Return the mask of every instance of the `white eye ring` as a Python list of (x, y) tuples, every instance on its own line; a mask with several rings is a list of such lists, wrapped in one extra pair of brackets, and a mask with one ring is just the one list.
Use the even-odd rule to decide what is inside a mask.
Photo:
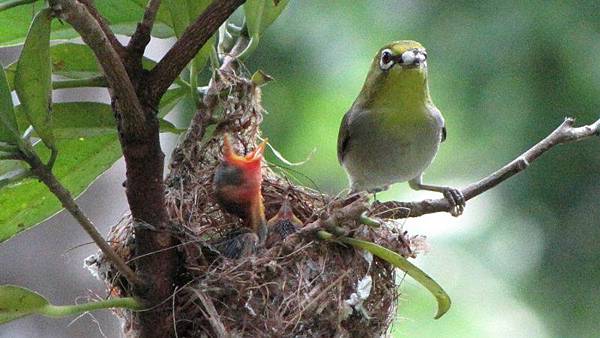
[(391, 68), (394, 64), (395, 61), (392, 57), (392, 53), (390, 49), (384, 49), (381, 53), (380, 61), (379, 64), (381, 69), (383, 70), (387, 70)]

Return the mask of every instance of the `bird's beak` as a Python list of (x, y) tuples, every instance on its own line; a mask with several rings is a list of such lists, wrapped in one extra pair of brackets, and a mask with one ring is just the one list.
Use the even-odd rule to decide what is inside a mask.
[(421, 49), (411, 49), (401, 54), (401, 66), (409, 68), (419, 68), (426, 63), (427, 55), (425, 51)]
[(263, 154), (267, 143), (268, 143), (268, 138), (265, 138), (262, 143), (257, 146), (256, 149), (255, 149), (247, 155), (246, 156), (247, 159), (250, 160), (256, 160), (262, 157)]
[(241, 156), (236, 153), (233, 148), (231, 137), (229, 134), (225, 134), (223, 142), (223, 150), (224, 158), (230, 162), (235, 163), (260, 163), (266, 145), (269, 139), (266, 139), (260, 144), (255, 149), (244, 156)]

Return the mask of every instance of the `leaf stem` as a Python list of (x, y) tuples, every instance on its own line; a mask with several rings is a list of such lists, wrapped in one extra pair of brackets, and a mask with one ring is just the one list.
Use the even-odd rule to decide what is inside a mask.
[(34, 2), (38, 0), (10, 0), (3, 3), (0, 3), (0, 11), (6, 10), (17, 6), (29, 4)]
[(98, 76), (94, 77), (80, 79), (75, 79), (67, 80), (53, 81), (52, 84), (53, 89), (64, 89), (84, 87), (107, 87), (108, 85), (105, 76)]
[(84, 303), (85, 304), (70, 305), (58, 306), (49, 304), (40, 311), (43, 315), (51, 317), (61, 317), (79, 314), (86, 312), (102, 309), (117, 308), (126, 308), (132, 310), (140, 310), (142, 307), (138, 301), (132, 297), (125, 297), (121, 298), (114, 298), (100, 301)]

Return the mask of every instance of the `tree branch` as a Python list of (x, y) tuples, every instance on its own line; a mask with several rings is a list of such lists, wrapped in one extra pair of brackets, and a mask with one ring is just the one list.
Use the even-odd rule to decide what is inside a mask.
[(83, 5), (87, 7), (88, 11), (94, 18), (98, 23), (112, 46), (118, 54), (122, 57), (125, 55), (125, 50), (124, 46), (120, 43), (112, 31), (109, 27), (106, 21), (102, 15), (98, 11), (94, 5), (92, 1), (88, 0), (79, 0)]
[(103, 253), (115, 266), (120, 273), (133, 285), (139, 286), (144, 285), (142, 281), (128, 265), (114, 251), (103, 238), (96, 228), (79, 207), (73, 199), (70, 193), (57, 179), (48, 167), (45, 166), (38, 157), (31, 152), (34, 155), (24, 156), (25, 160), (31, 167), (32, 173), (44, 183), (48, 188), (60, 201), (63, 207), (73, 216), (98, 246)]
[(143, 56), (146, 47), (151, 39), (151, 32), (161, 1), (159, 0), (149, 0), (143, 16), (142, 22), (138, 24), (136, 30), (132, 36), (128, 44), (127, 48), (135, 57), (139, 57)]
[(137, 136), (142, 135), (145, 128), (145, 116), (140, 102), (120, 56), (110, 42), (110, 38), (103, 29), (101, 24), (89, 10), (90, 7), (76, 0), (51, 0), (50, 4), (58, 17), (66, 21), (79, 33), (86, 44), (92, 49), (103, 69), (109, 86), (113, 102), (116, 106), (116, 111), (122, 115), (119, 124), (125, 134)]
[[(566, 118), (563, 123), (545, 138), (531, 148), (509, 163), (495, 172), (477, 182), (469, 185), (461, 190), (466, 200), (469, 200), (496, 186), (511, 177), (526, 169), (532, 162), (556, 145), (580, 141), (593, 136), (600, 136), (600, 119), (592, 124), (580, 127), (574, 127), (574, 118)], [(386, 218), (396, 218), (417, 217), (427, 214), (439, 212), (450, 212), (451, 207), (446, 199), (426, 199), (426, 200), (411, 202), (404, 202), (392, 201), (377, 204), (371, 211), (370, 214)]]
[(160, 98), (172, 83), (203, 46), (229, 16), (240, 6), (246, 1), (244, 0), (220, 0), (218, 1), (213, 1), (206, 9), (185, 31), (180, 38), (157, 65), (151, 70), (148, 79), (148, 89), (150, 92), (149, 97), (153, 97)]

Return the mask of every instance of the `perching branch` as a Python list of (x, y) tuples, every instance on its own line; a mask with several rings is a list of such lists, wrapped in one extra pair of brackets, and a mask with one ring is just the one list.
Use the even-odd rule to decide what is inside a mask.
[(151, 32), (161, 1), (159, 0), (149, 0), (143, 16), (142, 22), (138, 24), (136, 30), (132, 36), (128, 44), (127, 49), (136, 57), (141, 59), (144, 53), (144, 51), (151, 39)]
[(106, 77), (117, 112), (121, 112), (121, 125), (123, 133), (137, 136), (142, 135), (145, 127), (145, 116), (140, 102), (120, 56), (111, 43), (109, 37), (112, 33), (107, 35), (102, 25), (90, 11), (91, 5), (84, 5), (81, 1), (71, 0), (51, 0), (50, 4), (58, 17), (68, 22), (81, 36), (84, 41), (93, 51), (102, 67)]
[[(461, 190), (466, 200), (469, 200), (494, 187), (502, 182), (526, 169), (532, 162), (556, 145), (580, 141), (588, 138), (592, 136), (600, 136), (600, 119), (592, 124), (580, 127), (574, 127), (575, 119), (567, 117), (563, 123), (545, 138), (511, 162), (495, 172), (477, 182), (473, 183)], [(422, 201), (406, 202), (391, 201), (378, 204), (371, 212), (371, 214), (386, 218), (397, 218), (416, 217), (431, 213), (442, 212), (450, 212), (451, 207), (446, 199), (427, 199)]]
[(369, 207), (366, 196), (362, 196), (349, 204), (341, 208), (335, 208), (329, 213), (327, 217), (320, 217), (315, 221), (307, 224), (297, 233), (302, 234), (310, 233), (325, 229), (337, 236), (341, 236), (346, 235), (343, 227), (342, 226), (345, 222), (360, 220), (363, 213), (367, 211)]
[(235, 10), (245, 2), (245, 0), (220, 0), (218, 1), (213, 1), (197, 19), (191, 24), (158, 64), (151, 70), (148, 79), (150, 93), (148, 97), (160, 98), (185, 67), (223, 23)]
[(89, 235), (98, 246), (103, 253), (115, 266), (118, 270), (128, 281), (134, 285), (142, 285), (142, 281), (135, 273), (125, 262), (122, 258), (117, 255), (104, 239), (93, 224), (82, 211), (73, 199), (70, 193), (57, 179), (48, 167), (47, 168), (35, 154), (30, 156), (25, 156), (24, 159), (31, 167), (31, 172), (46, 185), (51, 192), (58, 198), (63, 206), (77, 221)]

